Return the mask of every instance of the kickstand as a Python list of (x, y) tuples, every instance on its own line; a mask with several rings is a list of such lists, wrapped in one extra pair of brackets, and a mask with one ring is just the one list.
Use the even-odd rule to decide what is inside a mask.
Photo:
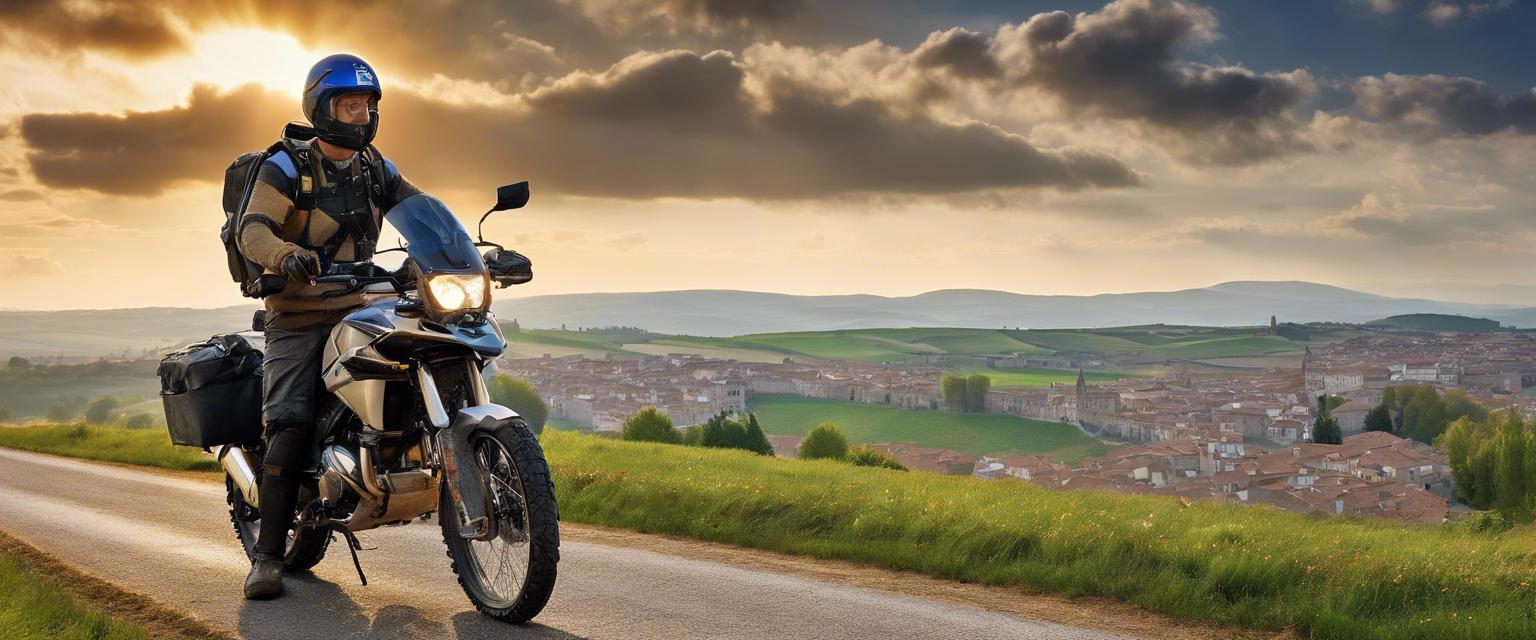
[(360, 564), (357, 551), (362, 549), (361, 545), (355, 534), (350, 530), (338, 528), (336, 530), (340, 532), (347, 542), (348, 549), (351, 553), (351, 557), (360, 580), (362, 586), (367, 586), (367, 581)]

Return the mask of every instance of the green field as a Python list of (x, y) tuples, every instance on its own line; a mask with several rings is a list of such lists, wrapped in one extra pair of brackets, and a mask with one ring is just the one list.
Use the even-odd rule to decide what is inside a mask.
[[(1079, 371), (1073, 370), (1031, 367), (1012, 369), (997, 369), (980, 366), (962, 366), (955, 368), (959, 373), (983, 373), (991, 379), (993, 388), (1014, 386), (1019, 387), (1049, 387), (1056, 383), (1075, 384)], [(1085, 382), (1091, 384), (1113, 382), (1130, 375), (1123, 372), (1090, 370), (1082, 372)]]
[(103, 395), (114, 396), (124, 405), (152, 399), (158, 402), (159, 382), (158, 378), (135, 376), (94, 376), (90, 377), (70, 378), (0, 379), (0, 404), (10, 409), (13, 419), (44, 416), (50, 406), (72, 398), (92, 398)]
[(971, 414), (901, 409), (883, 405), (873, 405), (772, 394), (758, 394), (749, 403), (749, 409), (756, 414), (765, 432), (774, 435), (802, 436), (820, 422), (829, 421), (837, 424), (851, 444), (911, 441), (921, 446), (943, 448), (975, 455), (1020, 453), (1044, 455), (1073, 464), (1088, 456), (1102, 455), (1109, 448), (1068, 425), (995, 414)]
[[(1536, 527), (1477, 532), (1477, 516), (1467, 524), (1433, 525), (1341, 517), (1314, 517), (1228, 503), (1183, 503), (1169, 498), (1088, 492), (1054, 492), (1023, 483), (853, 467), (840, 462), (787, 460), (728, 450), (628, 442), (552, 430), (540, 436), (553, 470), (562, 519), (918, 572), (937, 577), (1038, 592), (1114, 598), (1166, 614), (1215, 623), (1279, 631), (1287, 629), (1318, 640), (1471, 640), (1536, 637)], [(85, 431), (72, 451), (90, 457), (112, 436), (106, 431)], [(169, 442), (143, 443), (145, 460), (168, 461)], [(14, 594), (16, 587), (0, 581), (0, 592)]]
[(1011, 330), (963, 328), (895, 328), (750, 334), (731, 338), (665, 335), (637, 330), (602, 330), (580, 331), (528, 329), (507, 333), (510, 357), (534, 357), (547, 353), (556, 356), (580, 354), (595, 358), (690, 353), (708, 357), (754, 362), (777, 362), (788, 356), (799, 359), (850, 360), (881, 363), (930, 363), (950, 367), (957, 358), (1005, 354), (1048, 355), (1059, 352), (1097, 352), (1109, 357), (1140, 357), (1152, 361), (1164, 359), (1197, 359), (1252, 356), (1301, 350), (1305, 346), (1339, 338), (1325, 331), (1313, 335), (1310, 342), (1295, 342), (1276, 336), (1256, 335), (1253, 328), (1154, 326), (1095, 329)]

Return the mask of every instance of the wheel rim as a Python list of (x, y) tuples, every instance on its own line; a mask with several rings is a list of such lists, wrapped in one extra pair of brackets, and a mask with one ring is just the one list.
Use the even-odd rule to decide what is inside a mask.
[(509, 607), (518, 600), (524, 588), (531, 559), (532, 546), (529, 531), (528, 510), (522, 482), (509, 452), (496, 437), (482, 436), (474, 442), (476, 463), (490, 480), (490, 492), (493, 513), (497, 519), (497, 536), (489, 541), (463, 540), (467, 567), (474, 578), (474, 582), (488, 604), (497, 608)]
[[(241, 540), (246, 549), (248, 556), (254, 556), (255, 545), (259, 536), (260, 528), (259, 510), (245, 502), (238, 489), (234, 488), (232, 482), (227, 478), (226, 482), (229, 493), (228, 499), (235, 514), (235, 518), (241, 529)], [(287, 533), (284, 548), (284, 558), (291, 555), (297, 540), (298, 530), (290, 527)]]

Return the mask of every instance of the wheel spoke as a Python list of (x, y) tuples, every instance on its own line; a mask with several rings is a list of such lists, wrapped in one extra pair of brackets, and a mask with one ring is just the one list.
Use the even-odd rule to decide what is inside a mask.
[[(531, 558), (531, 540), (523, 533), (528, 527), (527, 499), (520, 490), (521, 482), (509, 452), (494, 436), (483, 436), (477, 439), (475, 450), (476, 462), (489, 478), (487, 489), (497, 510), (494, 514), (503, 529), (496, 537), (488, 541), (465, 540), (465, 547), (475, 566), (473, 572), (482, 592), (493, 599), (510, 604), (520, 596)], [(509, 537), (508, 528), (515, 529), (516, 537)], [(517, 522), (509, 522), (509, 516), (516, 514)]]

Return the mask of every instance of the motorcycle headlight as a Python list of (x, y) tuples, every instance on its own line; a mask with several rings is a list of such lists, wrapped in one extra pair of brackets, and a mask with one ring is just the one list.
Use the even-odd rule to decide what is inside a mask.
[(426, 279), (426, 289), (430, 303), (440, 312), (447, 313), (482, 308), (486, 300), (486, 278), (484, 274), (437, 274)]

